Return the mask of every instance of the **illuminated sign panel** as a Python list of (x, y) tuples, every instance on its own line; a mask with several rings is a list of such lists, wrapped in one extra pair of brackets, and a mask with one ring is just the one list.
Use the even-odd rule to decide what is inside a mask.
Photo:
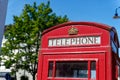
[(48, 42), (48, 47), (56, 47), (69, 46), (78, 46), (91, 45), (100, 45), (101, 43), (101, 37), (99, 36), (84, 36), (80, 37), (68, 38), (59, 38), (49, 39)]

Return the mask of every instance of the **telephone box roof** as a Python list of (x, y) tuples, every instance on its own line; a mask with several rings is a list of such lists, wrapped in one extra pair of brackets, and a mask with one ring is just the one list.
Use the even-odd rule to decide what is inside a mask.
[(118, 41), (118, 45), (120, 46), (119, 43), (118, 36), (115, 28), (105, 24), (93, 22), (68, 22), (61, 24), (51, 27), (48, 29), (44, 31), (43, 31), (42, 35), (43, 35), (49, 32), (50, 31), (55, 30), (55, 29), (67, 26), (72, 25), (87, 25), (85, 26), (89, 25), (87, 26), (92, 26), (104, 29), (110, 32), (111, 31), (113, 31), (115, 34)]
[(62, 27), (70, 25), (87, 25), (96, 27), (104, 29), (109, 31), (113, 28), (112, 27), (104, 24), (93, 22), (65, 22), (67, 23), (60, 24), (52, 27), (44, 31), (42, 34), (43, 35), (52, 30)]

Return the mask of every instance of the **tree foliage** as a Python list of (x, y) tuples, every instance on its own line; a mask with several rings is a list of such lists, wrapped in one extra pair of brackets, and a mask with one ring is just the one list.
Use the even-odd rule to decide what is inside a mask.
[(6, 42), (4, 43), (4, 47), (2, 47), (2, 54), (4, 55), (5, 63), (6, 67), (14, 67), (14, 70), (17, 71), (19, 69), (27, 70), (33, 76), (33, 80), (35, 80), (35, 75), (37, 71), (37, 70), (38, 52), (40, 44), (41, 38), (41, 33), (46, 29), (52, 26), (65, 22), (69, 21), (68, 20), (67, 16), (58, 16), (54, 13), (50, 7), (50, 3), (49, 0), (47, 4), (42, 3), (39, 5), (38, 6), (35, 2), (33, 5), (27, 4), (25, 6), (20, 16), (14, 16), (14, 23), (7, 26), (6, 29), (5, 34)]

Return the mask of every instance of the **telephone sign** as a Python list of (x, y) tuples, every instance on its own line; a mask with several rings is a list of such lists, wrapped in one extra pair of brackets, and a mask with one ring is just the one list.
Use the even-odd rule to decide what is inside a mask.
[(93, 45), (100, 45), (101, 43), (101, 42), (100, 38), (101, 40), (100, 36), (81, 36), (81, 37), (67, 38), (59, 38), (53, 39), (49, 39), (48, 45), (49, 47), (53, 47), (66, 46), (80, 46)]

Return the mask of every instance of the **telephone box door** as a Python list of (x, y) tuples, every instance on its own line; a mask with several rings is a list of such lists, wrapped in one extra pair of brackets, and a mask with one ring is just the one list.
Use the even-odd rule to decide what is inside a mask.
[(72, 54), (70, 55), (44, 55), (44, 59), (43, 62), (44, 60), (42, 75), (42, 80), (105, 80), (105, 65), (104, 67), (105, 62), (104, 59), (105, 59), (103, 54), (92, 54), (94, 55), (90, 54), (85, 55), (83, 54)]

